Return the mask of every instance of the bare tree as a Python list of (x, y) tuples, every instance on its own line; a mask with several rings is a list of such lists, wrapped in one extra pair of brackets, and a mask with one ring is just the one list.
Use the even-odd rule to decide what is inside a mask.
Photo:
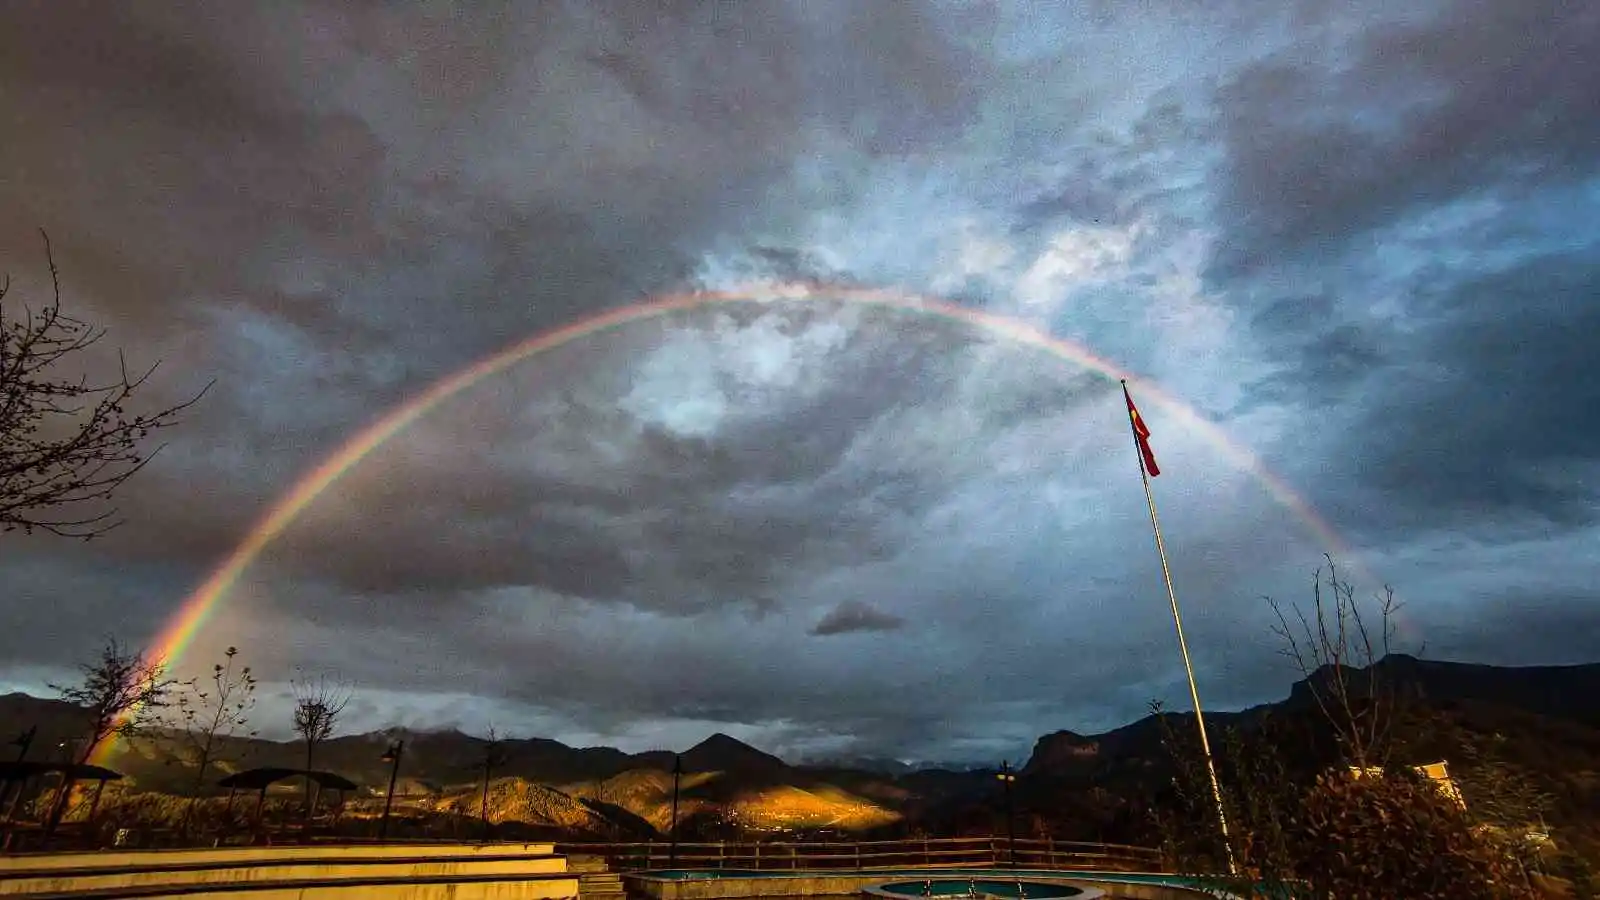
[[(86, 763), (101, 744), (113, 736), (128, 737), (138, 734), (153, 721), (160, 709), (166, 706), (175, 681), (167, 676), (164, 662), (148, 659), (143, 651), (127, 648), (114, 637), (108, 637), (96, 660), (80, 665), (83, 680), (73, 685), (49, 685), (62, 700), (85, 709), (89, 718), (88, 728), (70, 762), (80, 765)], [(64, 811), (75, 779), (70, 771), (65, 774), (50, 816), (50, 827), (54, 828)]]
[(207, 775), (223, 742), (248, 724), (248, 717), (255, 704), (256, 679), (250, 666), (236, 667), (237, 648), (230, 646), (225, 652), (225, 663), (215, 663), (208, 682), (194, 679), (184, 683), (184, 690), (173, 705), (186, 750), (196, 768), (191, 798), (183, 820), (187, 827), (205, 785)]
[[(1480, 819), (1452, 797), (1451, 791), (1414, 767), (1429, 762), (1451, 724), (1426, 709), (1391, 657), (1396, 600), (1387, 588), (1365, 611), (1331, 559), (1316, 572), (1310, 609), (1272, 605), (1284, 654), (1301, 674), (1310, 702), (1251, 720), (1225, 734), (1220, 764), (1229, 819), (1238, 826), (1237, 852), (1244, 869), (1240, 878), (1215, 875), (1217, 849), (1194, 837), (1209, 810), (1198, 744), (1164, 726), (1164, 741), (1175, 765), (1174, 794), (1163, 829), (1166, 841), (1203, 884), (1239, 895), (1351, 900), (1365, 896), (1499, 900), (1532, 894), (1510, 842), (1480, 828)], [(1501, 820), (1526, 822), (1532, 791), (1493, 790), (1505, 800)], [(1505, 780), (1506, 769), (1480, 764), (1473, 772), (1498, 785)]]
[[(351, 690), (348, 684), (322, 674), (313, 678), (292, 680), (291, 687), (295, 702), (293, 717), (294, 730), (303, 743), (305, 750), (305, 768), (308, 772), (313, 769), (316, 749), (331, 736), (341, 714), (351, 699)], [(305, 802), (308, 817), (313, 808), (312, 781), (308, 774), (305, 785)]]
[(508, 756), (503, 739), (498, 736), (495, 728), (491, 722), (488, 728), (483, 747), (481, 816), (483, 829), (483, 840), (488, 841), (491, 835), (491, 827), (489, 809), (489, 788), (493, 769), (504, 765)]
[(1333, 728), (1343, 756), (1351, 766), (1362, 768), (1385, 765), (1398, 742), (1397, 726), (1408, 711), (1395, 687), (1395, 681), (1383, 664), (1392, 652), (1396, 617), (1400, 607), (1391, 587), (1375, 598), (1377, 609), (1364, 613), (1354, 596), (1354, 588), (1340, 573), (1332, 557), (1325, 557), (1326, 565), (1314, 572), (1312, 608), (1308, 611), (1294, 605), (1288, 612), (1274, 600), (1267, 599), (1278, 621), (1273, 630), (1283, 643), (1280, 651), (1299, 671), (1324, 720)]
[(133, 375), (119, 355), (119, 375), (98, 383), (63, 370), (84, 358), (106, 333), (62, 312), (60, 276), (46, 235), (45, 250), (51, 281), (51, 297), (42, 305), (7, 315), (6, 298), (10, 285), (9, 276), (0, 277), (0, 531), (42, 531), (67, 537), (92, 538), (120, 524), (115, 508), (106, 508), (112, 494), (161, 449), (145, 450), (150, 434), (174, 424), (181, 413), (199, 400), (210, 385), (188, 400), (141, 415), (129, 411), (130, 402), (146, 385), (156, 366)]
[(168, 677), (164, 661), (148, 659), (143, 651), (130, 649), (113, 637), (108, 637), (96, 660), (79, 666), (83, 679), (75, 685), (49, 685), (62, 700), (86, 709), (90, 717), (87, 731), (73, 761), (80, 764), (87, 761), (100, 744), (112, 736), (130, 737), (140, 733), (154, 721), (160, 709), (166, 707), (176, 681)]
[(340, 716), (351, 699), (351, 688), (343, 682), (323, 675), (315, 678), (292, 680), (291, 686), (295, 702), (294, 715), (294, 730), (304, 744), (306, 755), (306, 769), (313, 768), (316, 748), (331, 735)]

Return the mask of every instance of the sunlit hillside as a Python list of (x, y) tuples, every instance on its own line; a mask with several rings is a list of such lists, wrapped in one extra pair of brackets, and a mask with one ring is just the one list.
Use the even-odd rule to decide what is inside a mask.
[[(618, 808), (637, 816), (659, 832), (665, 833), (670, 826), (672, 814), (672, 774), (656, 769), (635, 769), (602, 780), (576, 783), (562, 786), (562, 790), (572, 796)], [(697, 795), (697, 790), (718, 777), (718, 773), (686, 773), (679, 778), (679, 820), (716, 811), (716, 805)]]
[[(488, 791), (489, 821), (494, 822), (519, 822), (595, 832), (606, 830), (608, 824), (604, 818), (580, 800), (558, 790), (519, 778), (501, 778), (491, 780)], [(481, 816), (484, 796), (481, 786), (464, 786), (449, 791), (422, 805), (436, 811), (468, 816)]]
[(831, 828), (848, 831), (863, 830), (889, 824), (902, 818), (899, 813), (835, 787), (820, 786), (809, 789), (787, 786), (751, 792), (730, 803), (724, 814), (730, 822), (744, 829), (755, 831), (783, 831), (803, 829)]
[[(730, 825), (754, 831), (785, 831), (826, 827), (849, 831), (879, 827), (900, 820), (898, 810), (832, 784), (776, 784), (751, 781), (726, 772), (702, 772), (682, 775), (679, 786), (679, 813), (680, 821), (711, 812)], [(672, 814), (672, 775), (654, 770), (633, 770), (605, 780), (564, 786), (563, 791), (573, 796), (613, 805), (641, 817), (660, 832), (669, 828)]]

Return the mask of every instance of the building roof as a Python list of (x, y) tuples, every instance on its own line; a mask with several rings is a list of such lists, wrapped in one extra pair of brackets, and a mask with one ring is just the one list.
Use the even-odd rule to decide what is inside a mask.
[(350, 791), (356, 790), (358, 786), (346, 778), (330, 772), (272, 767), (265, 767), (246, 770), (227, 776), (219, 781), (220, 786), (233, 789), (260, 790), (274, 783), (292, 778), (309, 778), (323, 788)]
[(48, 773), (66, 773), (71, 779), (79, 781), (105, 781), (118, 780), (123, 777), (120, 773), (98, 766), (83, 764), (22, 760), (24, 761), (0, 761), (0, 783), (12, 783), (26, 780)]

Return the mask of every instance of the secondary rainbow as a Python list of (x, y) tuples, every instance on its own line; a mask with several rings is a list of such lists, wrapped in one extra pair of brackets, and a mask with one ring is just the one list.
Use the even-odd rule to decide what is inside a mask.
[[(1034, 347), (1114, 379), (1128, 379), (1141, 402), (1151, 401), (1196, 431), (1241, 469), (1256, 478), (1273, 498), (1300, 518), (1327, 550), (1350, 557), (1338, 534), (1285, 481), (1267, 469), (1253, 453), (1159, 385), (1138, 378), (1079, 344), (1051, 336), (1026, 323), (936, 299), (884, 289), (847, 286), (761, 283), (744, 288), (663, 295), (643, 303), (622, 307), (525, 339), (436, 382), (419, 395), (380, 416), (304, 476), (266, 514), (214, 572), (186, 598), (152, 643), (152, 656), (174, 666), (229, 591), (251, 564), (321, 493), (383, 443), (456, 394), (528, 358), (582, 338), (639, 321), (706, 306), (811, 301), (837, 301), (896, 309), (962, 322), (1019, 344)], [(97, 747), (91, 761), (104, 765), (115, 749), (114, 737)]]

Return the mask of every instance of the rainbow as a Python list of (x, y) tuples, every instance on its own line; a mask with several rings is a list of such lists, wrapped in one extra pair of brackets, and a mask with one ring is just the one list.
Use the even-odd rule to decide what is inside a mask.
[[(946, 301), (877, 288), (762, 283), (742, 288), (663, 295), (635, 305), (622, 307), (525, 339), (441, 379), (416, 396), (374, 420), (303, 477), (259, 521), (223, 562), (186, 598), (152, 643), (152, 657), (174, 666), (249, 566), (319, 495), (381, 445), (456, 394), (527, 359), (580, 339), (641, 321), (708, 306), (815, 300), (838, 301), (905, 311), (960, 322), (1024, 346), (1036, 348), (1114, 379), (1126, 379), (1134, 386), (1139, 401), (1151, 401), (1201, 435), (1235, 465), (1255, 478), (1276, 501), (1300, 518), (1325, 548), (1342, 556), (1351, 555), (1332, 527), (1280, 477), (1269, 471), (1253, 453), (1162, 387), (1138, 378), (1079, 344), (1051, 336), (1024, 322), (963, 307)], [(96, 748), (91, 761), (103, 765), (115, 751), (114, 737)]]

